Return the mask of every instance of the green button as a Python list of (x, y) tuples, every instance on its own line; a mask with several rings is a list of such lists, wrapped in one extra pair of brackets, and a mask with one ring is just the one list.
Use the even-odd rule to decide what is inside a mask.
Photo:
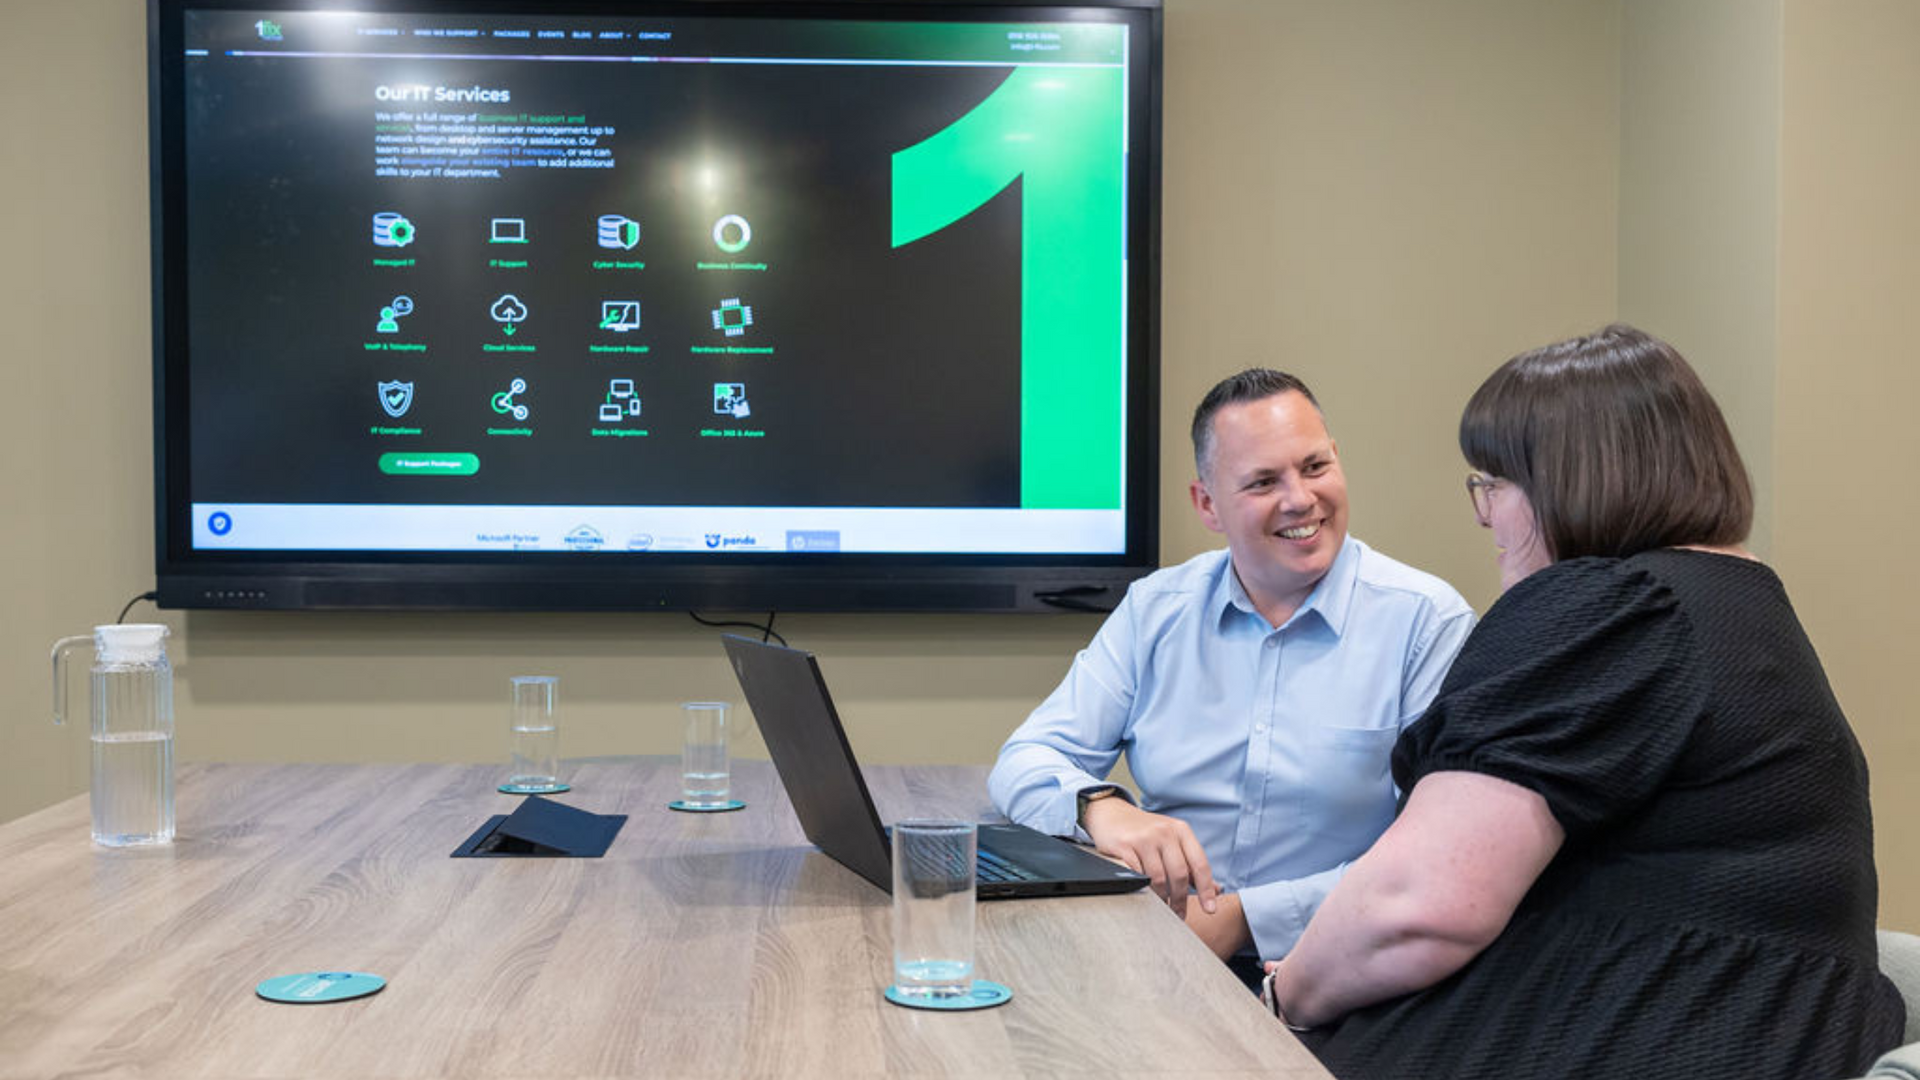
[(380, 455), (378, 468), (387, 475), (403, 475), (464, 476), (476, 473), (480, 464), (477, 455), (470, 453), (408, 452), (393, 452)]

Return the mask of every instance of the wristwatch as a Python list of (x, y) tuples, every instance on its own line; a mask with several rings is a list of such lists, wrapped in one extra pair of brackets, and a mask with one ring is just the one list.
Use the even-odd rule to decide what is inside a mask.
[(1113, 784), (1103, 784), (1086, 787), (1080, 790), (1077, 795), (1077, 805), (1076, 824), (1083, 829), (1085, 828), (1085, 816), (1089, 806), (1092, 802), (1111, 797), (1127, 798), (1123, 788)]

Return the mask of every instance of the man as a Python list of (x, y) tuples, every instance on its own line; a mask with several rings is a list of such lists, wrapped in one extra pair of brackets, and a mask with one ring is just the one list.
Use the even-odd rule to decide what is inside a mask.
[[(1393, 818), (1396, 796), (1389, 772), (1389, 754), (1400, 730), (1422, 714), (1473, 624), (1472, 610), (1450, 586), (1347, 537), (1348, 497), (1335, 443), (1309, 389), (1291, 374), (1254, 368), (1217, 384), (1197, 408), (1192, 426), (1197, 472), (1189, 493), (1203, 523), (1228, 545), (1137, 581), (1056, 690), (1007, 741), (988, 782), (996, 805), (1009, 819), (1055, 834), (1080, 836), (1150, 877), (1154, 889), (1222, 957), (1249, 979), (1258, 979), (1258, 960), (1284, 957), (1348, 862), (1364, 852)], [(1123, 752), (1140, 790), (1139, 802), (1105, 779)]]

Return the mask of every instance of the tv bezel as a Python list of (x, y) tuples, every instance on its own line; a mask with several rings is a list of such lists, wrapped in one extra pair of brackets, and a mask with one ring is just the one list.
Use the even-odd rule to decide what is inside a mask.
[[(1163, 12), (1160, 0), (788, 0), (570, 0), (551, 4), (525, 0), (285, 0), (251, 4), (232, 0), (148, 0), (149, 158), (152, 228), (154, 468), (157, 604), (172, 609), (522, 611), (871, 612), (1048, 612), (1109, 610), (1133, 580), (1155, 569), (1158, 562), (1160, 222)], [(195, 551), (190, 541), (192, 497), (188, 480), (186, 327), (168, 311), (186, 309), (185, 257), (174, 252), (185, 232), (184, 61), (183, 10), (261, 10), (457, 11), (484, 14), (540, 10), (566, 14), (839, 18), (941, 21), (962, 13), (979, 20), (1070, 21), (1089, 8), (1131, 11), (1144, 23), (1145, 99), (1128, 178), (1145, 180), (1129, 202), (1129, 305), (1126, 433), (1125, 552), (1107, 555), (621, 552), (479, 552)]]

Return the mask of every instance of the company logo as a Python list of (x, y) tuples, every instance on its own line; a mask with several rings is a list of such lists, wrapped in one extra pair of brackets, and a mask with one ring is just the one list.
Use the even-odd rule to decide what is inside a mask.
[(278, 42), (283, 40), (283, 29), (281, 25), (270, 20), (260, 20), (254, 24), (258, 35), (262, 41)]
[(706, 533), (703, 538), (706, 546), (710, 549), (723, 549), (739, 547), (759, 547), (759, 540), (751, 534), (727, 535), (719, 533)]
[(787, 550), (794, 551), (831, 552), (840, 550), (840, 534), (838, 530), (787, 530)]
[(599, 531), (588, 525), (582, 524), (569, 531), (563, 538), (563, 542), (570, 548), (578, 550), (596, 550), (604, 546), (604, 538)]

